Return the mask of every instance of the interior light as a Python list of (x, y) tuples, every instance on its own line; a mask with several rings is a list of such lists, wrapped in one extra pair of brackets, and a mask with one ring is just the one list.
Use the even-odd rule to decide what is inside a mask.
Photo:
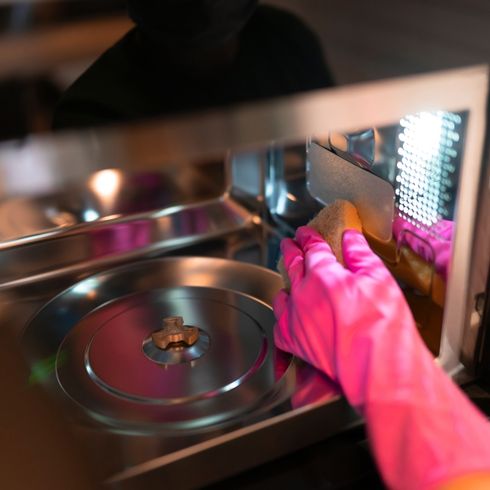
[(106, 198), (113, 198), (119, 191), (122, 181), (122, 175), (120, 171), (115, 169), (105, 169), (94, 174), (89, 181), (89, 186), (97, 196), (103, 199)]
[(408, 115), (400, 121), (399, 146), (398, 150), (397, 173), (395, 180), (395, 192), (397, 205), (400, 216), (409, 221), (425, 227), (429, 227), (437, 222), (448, 213), (448, 203), (451, 198), (453, 182), (452, 176), (456, 170), (454, 159), (458, 157), (458, 153), (454, 146), (460, 139), (458, 127), (462, 120), (459, 115), (440, 111), (435, 112), (423, 112), (413, 115)]

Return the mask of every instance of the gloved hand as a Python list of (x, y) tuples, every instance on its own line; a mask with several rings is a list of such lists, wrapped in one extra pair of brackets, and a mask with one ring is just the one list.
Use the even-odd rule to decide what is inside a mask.
[(350, 403), (365, 417), (371, 445), (382, 476), (389, 487), (395, 489), (429, 489), (462, 475), (490, 470), (490, 427), (485, 419), (437, 365), (418, 334), (412, 315), (397, 284), (382, 262), (370, 249), (362, 234), (350, 229), (344, 233), (342, 247), (345, 269), (336, 259), (329, 246), (317, 232), (307, 227), (298, 228), (295, 241), (286, 238), (282, 243), (285, 266), (291, 282), (290, 295), (281, 290), (273, 306), (277, 320), (275, 340), (279, 348), (292, 353), (317, 367), (338, 383)]
[(438, 271), (447, 282), (449, 264), (451, 253), (451, 243), (453, 234), (454, 222), (447, 220), (442, 220), (432, 226), (429, 232), (420, 229), (400, 217), (396, 217), (393, 223), (393, 233), (398, 243), (402, 244), (406, 243), (414, 252), (427, 261), (434, 264), (436, 271)]

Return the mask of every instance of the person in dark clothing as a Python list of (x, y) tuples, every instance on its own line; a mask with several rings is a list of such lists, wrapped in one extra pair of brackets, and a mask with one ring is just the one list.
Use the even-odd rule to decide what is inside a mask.
[(294, 15), (270, 6), (257, 5), (257, 0), (129, 0), (129, 13), (136, 26), (96, 61), (63, 95), (54, 114), (54, 129), (93, 126), (207, 109), (327, 87), (333, 84), (320, 45), (314, 34)]

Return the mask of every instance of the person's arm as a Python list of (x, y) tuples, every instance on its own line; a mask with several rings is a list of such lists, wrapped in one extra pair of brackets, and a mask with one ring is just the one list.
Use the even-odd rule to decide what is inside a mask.
[(349, 402), (365, 417), (369, 439), (379, 470), (390, 489), (429, 489), (458, 488), (458, 478), (468, 489), (490, 476), (490, 424), (435, 362), (419, 335), (409, 308), (400, 289), (382, 262), (370, 249), (363, 235), (350, 229), (344, 233), (342, 251), (345, 267), (337, 261), (329, 246), (318, 233), (306, 226), (297, 230), (296, 240), (285, 240), (282, 245), (285, 267), (291, 283), (291, 293), (280, 292), (274, 305), (277, 322), (275, 337), (278, 347), (294, 354), (317, 367), (338, 383)]

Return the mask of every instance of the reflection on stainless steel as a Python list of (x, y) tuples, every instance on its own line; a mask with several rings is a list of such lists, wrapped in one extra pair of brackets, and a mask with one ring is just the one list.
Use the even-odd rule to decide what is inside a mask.
[[(117, 169), (104, 169), (90, 174), (84, 183), (64, 186), (53, 192), (43, 190), (40, 194), (31, 196), (24, 190), (21, 197), (11, 197), (0, 201), (0, 243), (14, 241), (19, 239), (47, 233), (64, 232), (61, 228), (71, 227), (99, 220), (110, 220), (120, 216), (164, 209), (171, 206), (200, 201), (221, 195), (225, 187), (221, 162), (212, 162), (199, 169), (188, 165), (168, 166), (158, 172), (125, 173)], [(37, 176), (34, 168), (30, 179), (35, 181)], [(39, 164), (42, 169), (42, 160)]]
[(266, 203), (276, 226), (290, 233), (300, 226), (306, 223), (321, 207), (309, 193), (306, 184), (306, 165), (307, 155), (305, 142), (301, 145), (292, 145), (285, 147), (278, 145), (272, 145), (267, 154), (267, 162), (266, 183), (264, 191)]
[(374, 128), (367, 129), (347, 134), (343, 134), (334, 132), (329, 135), (329, 142), (332, 149), (340, 156), (346, 159), (354, 162), (364, 168), (369, 169), (375, 164), (375, 155), (376, 133)]
[[(99, 419), (118, 427), (158, 425), (163, 429), (187, 429), (219, 424), (250, 410), (263, 398), (280, 388), (287, 380), (273, 366), (272, 331), (274, 320), (271, 310), (259, 304), (255, 304), (248, 298), (204, 288), (166, 288), (154, 293), (158, 298), (145, 295), (112, 303), (107, 309), (103, 308), (90, 320), (83, 320), (83, 333), (77, 323), (73, 336), (69, 334), (60, 349), (68, 359), (57, 372), (58, 381), (65, 391)], [(149, 334), (139, 321), (151, 319), (155, 311), (162, 311), (177, 307), (203, 324), (210, 338), (209, 349), (200, 357), (179, 363), (166, 363), (165, 369), (148, 360), (141, 350), (141, 337)], [(110, 344), (111, 335), (124, 332), (124, 341), (115, 346)], [(86, 383), (87, 375), (94, 381), (93, 385)]]
[[(106, 476), (152, 458), (164, 456), (189, 446), (208, 445), (207, 449), (216, 445), (216, 435), (235, 434), (238, 427), (246, 428), (244, 435), (249, 436), (254, 424), (272, 414), (288, 416), (292, 409), (311, 405), (320, 410), (319, 401), (337, 411), (338, 392), (310, 367), (296, 363), (288, 356), (275, 349), (272, 330), (275, 321), (271, 307), (271, 301), (282, 284), (280, 275), (260, 267), (228, 260), (194, 257), (184, 257), (145, 261), (103, 272), (79, 282), (57, 296), (42, 309), (27, 326), (22, 341), (30, 365), (35, 366), (47, 358), (56, 357), (54, 370), (46, 374), (42, 382), (53, 395), (62, 400), (73, 419), (83, 426), (105, 428), (86, 440), (92, 451), (116, 437), (119, 445), (126, 448), (146, 447), (150, 452), (136, 453), (113, 466), (102, 464)], [(161, 318), (174, 313), (183, 316), (190, 325), (198, 325), (209, 337), (209, 346), (202, 356), (179, 363), (158, 364), (147, 358), (141, 346), (161, 324)], [(346, 414), (347, 420), (354, 421), (353, 414)], [(165, 474), (165, 464), (159, 470)]]
[(94, 268), (153, 253), (160, 253), (242, 229), (252, 224), (252, 214), (226, 196), (218, 199), (191, 205), (174, 207), (143, 214), (126, 216), (64, 231), (60, 230), (0, 244), (0, 289), (5, 289), (59, 276), (71, 272), (89, 270)]
[[(272, 311), (257, 299), (234, 292), (202, 287), (173, 287), (168, 284), (192, 283), (192, 278), (178, 276), (190, 267), (188, 262), (200, 260), (199, 269), (210, 276), (219, 267), (233, 266), (211, 259), (167, 259), (130, 266), (87, 279), (92, 289), (82, 296), (76, 291), (83, 283), (58, 297), (29, 325), (24, 338), (29, 347), (58, 341), (57, 357), (64, 359), (57, 363), (55, 374), (61, 389), (96, 419), (120, 428), (160, 426), (160, 430), (188, 429), (222, 422), (243, 412), (249, 411), (261, 400), (287, 383), (286, 370), (279, 369), (273, 364), (274, 354), (272, 332), (274, 321)], [(170, 357), (164, 366), (153, 362), (142, 351), (142, 341), (150, 335), (162, 316), (172, 311), (184, 314), (194, 323), (201, 325), (208, 339), (208, 349), (193, 358), (192, 346), (187, 352), (188, 358), (180, 358), (178, 363)], [(60, 335), (49, 340), (41, 340), (49, 331), (56, 324)], [(265, 270), (254, 274), (265, 276), (273, 274)], [(238, 277), (235, 288), (241, 288)], [(179, 352), (169, 352), (178, 358)], [(116, 283), (125, 285), (114, 288)], [(100, 295), (106, 302), (101, 304)]]
[(106, 169), (97, 172), (89, 179), (88, 186), (93, 191), (94, 195), (98, 198), (103, 209), (114, 209), (114, 204), (120, 194), (123, 183), (123, 176), (122, 172), (116, 169)]

